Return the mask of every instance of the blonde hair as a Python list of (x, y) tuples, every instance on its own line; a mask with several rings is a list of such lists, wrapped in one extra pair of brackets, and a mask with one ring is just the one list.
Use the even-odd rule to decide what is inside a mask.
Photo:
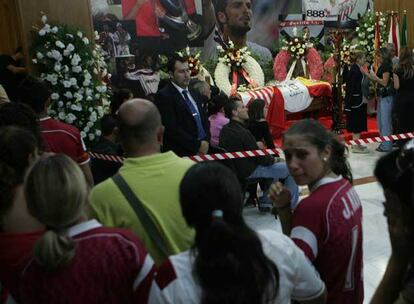
[(34, 256), (37, 263), (47, 270), (51, 271), (62, 265), (69, 263), (75, 254), (75, 245), (72, 239), (66, 235), (66, 230), (80, 220), (84, 214), (89, 191), (86, 181), (82, 172), (78, 165), (68, 157), (62, 154), (58, 154), (41, 159), (35, 163), (28, 173), (25, 182), (24, 190), (29, 211), (33, 216), (47, 227), (48, 231), (36, 243), (34, 249)]
[(365, 57), (365, 52), (360, 50), (354, 50), (352, 51), (351, 51), (350, 55), (350, 59), (352, 63), (357, 63), (358, 60), (364, 57)]

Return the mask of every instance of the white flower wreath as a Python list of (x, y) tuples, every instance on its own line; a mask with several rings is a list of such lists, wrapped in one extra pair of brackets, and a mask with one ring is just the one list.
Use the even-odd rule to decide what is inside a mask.
[[(232, 85), (229, 79), (229, 76), (231, 72), (231, 67), (219, 60), (214, 73), (215, 81), (216, 84), (225, 94), (230, 95), (231, 93)], [(265, 79), (263, 70), (259, 64), (254, 58), (249, 55), (245, 55), (245, 61), (242, 65), (242, 67), (248, 74), (257, 84), (259, 87), (263, 87), (265, 83)]]
[[(53, 117), (75, 126), (79, 129), (82, 137), (86, 144), (91, 144), (102, 134), (99, 121), (109, 109), (109, 90), (105, 78), (110, 76), (107, 70), (107, 66), (104, 60), (102, 48), (85, 37), (81, 31), (63, 24), (52, 25), (47, 23), (47, 16), (43, 14), (41, 27), (35, 26), (38, 30), (38, 35), (34, 36), (32, 47), (34, 56), (32, 60), (40, 74), (40, 78), (47, 82), (51, 85), (51, 97), (52, 101), (50, 105), (49, 114)], [(99, 35), (95, 31), (95, 36)]]

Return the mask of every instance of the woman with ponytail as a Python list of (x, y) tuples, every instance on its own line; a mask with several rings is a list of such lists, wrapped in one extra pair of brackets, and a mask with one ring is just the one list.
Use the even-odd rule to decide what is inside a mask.
[(142, 244), (134, 234), (126, 230), (114, 228), (104, 228), (95, 220), (87, 220), (86, 213), (89, 190), (84, 176), (78, 165), (65, 155), (54, 155), (40, 159), (29, 171), (25, 181), (24, 191), (29, 211), (33, 216), (47, 227), (47, 231), (37, 242), (34, 247), (34, 258), (26, 267), (22, 274), (22, 297), (24, 303), (146, 303), (149, 287), (153, 272), (153, 262), (146, 252)]
[(197, 232), (192, 250), (170, 257), (160, 268), (151, 289), (150, 303), (195, 303), (212, 304), (227, 303), (238, 304), (291, 303), (291, 299), (304, 303), (324, 303), (325, 291), (324, 283), (319, 279), (317, 274), (304, 255), (289, 238), (272, 231), (267, 231), (257, 234), (246, 225), (242, 215), (242, 199), (241, 190), (237, 178), (228, 168), (212, 161), (192, 166), (184, 177), (180, 186), (180, 200), (183, 214), (186, 221)]
[(298, 185), (307, 185), (311, 194), (299, 203), (294, 211), (290, 208), (290, 193), (280, 182), (271, 186), (270, 196), (277, 210), (282, 226), (283, 232), (291, 237), (296, 244), (313, 263), (327, 286), (328, 294), (328, 303), (343, 304), (347, 303), (359, 304), (363, 303), (362, 254), (362, 204), (352, 185), (352, 176), (346, 156), (346, 145), (316, 120), (302, 120), (293, 125), (283, 136), (282, 141), (287, 165), (290, 173)]

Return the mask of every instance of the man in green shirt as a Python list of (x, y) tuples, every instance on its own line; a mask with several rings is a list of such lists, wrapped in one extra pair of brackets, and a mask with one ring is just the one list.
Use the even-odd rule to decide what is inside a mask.
[[(141, 99), (134, 99), (124, 103), (119, 110), (119, 132), (121, 143), (125, 152), (126, 158), (119, 172), (134, 193), (141, 201), (146, 211), (157, 227), (167, 248), (169, 256), (187, 250), (193, 244), (194, 234), (193, 230), (188, 227), (182, 215), (179, 200), (179, 185), (186, 171), (193, 165), (192, 161), (179, 158), (172, 152), (160, 153), (160, 147), (163, 140), (164, 128), (161, 123), (160, 115), (157, 109), (151, 102)], [(143, 226), (133, 209), (112, 179), (108, 179), (93, 188), (91, 195), (91, 208), (94, 216), (105, 226), (127, 228), (135, 232), (143, 242), (146, 248), (158, 265), (168, 257), (157, 247), (153, 238)]]

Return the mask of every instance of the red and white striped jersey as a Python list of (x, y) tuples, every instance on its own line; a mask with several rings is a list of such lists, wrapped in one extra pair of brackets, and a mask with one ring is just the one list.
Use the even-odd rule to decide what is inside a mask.
[(302, 200), (298, 205), (293, 214), (291, 237), (313, 263), (327, 286), (328, 294), (328, 303), (342, 304), (349, 303), (358, 304), (363, 302), (363, 284), (362, 269), (363, 265), (362, 254), (362, 205), (357, 193), (349, 182), (341, 177), (335, 178), (323, 178), (312, 190), (310, 196)]

